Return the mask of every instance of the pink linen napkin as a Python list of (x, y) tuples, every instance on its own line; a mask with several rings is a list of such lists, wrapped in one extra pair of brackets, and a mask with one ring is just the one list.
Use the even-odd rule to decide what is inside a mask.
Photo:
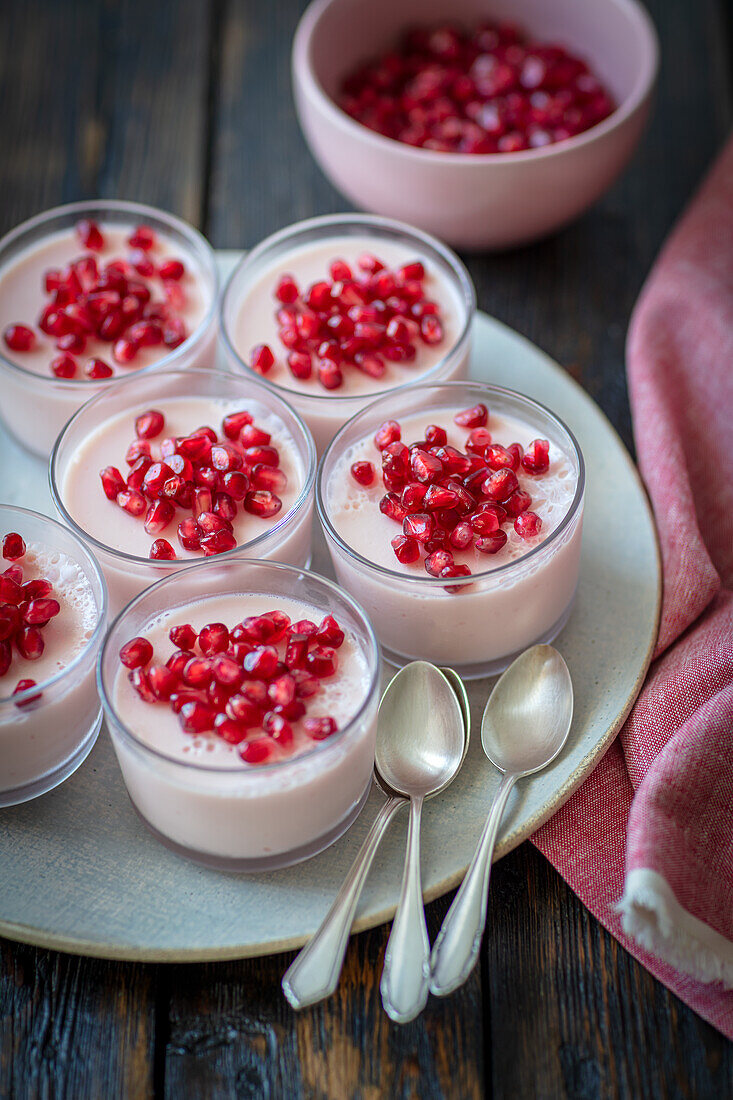
[(667, 243), (648, 279), (632, 316), (627, 346), (628, 380), (639, 466), (651, 498), (660, 538), (664, 585), (661, 621), (654, 662), (636, 703), (620, 735), (595, 771), (564, 807), (532, 838), (592, 913), (651, 972), (697, 1012), (733, 1040), (733, 144), (731, 140)]

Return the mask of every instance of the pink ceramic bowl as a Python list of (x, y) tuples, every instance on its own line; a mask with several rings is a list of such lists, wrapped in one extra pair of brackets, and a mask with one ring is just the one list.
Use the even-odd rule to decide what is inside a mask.
[[(411, 223), (463, 249), (505, 248), (537, 239), (576, 218), (611, 185), (628, 161), (640, 137), (647, 118), (658, 65), (658, 39), (646, 11), (636, 0), (450, 0), (313, 0), (297, 27), (292, 56), (295, 97), (301, 125), (314, 157), (335, 186), (359, 207)], [(478, 155), (451, 154), (415, 148), (374, 133), (345, 114), (334, 102), (343, 77), (364, 61), (388, 48), (407, 26), (445, 21), (472, 24), (489, 17), (518, 24), (536, 39), (561, 43), (585, 59), (620, 105), (607, 119), (580, 135), (546, 147), (514, 153)]]

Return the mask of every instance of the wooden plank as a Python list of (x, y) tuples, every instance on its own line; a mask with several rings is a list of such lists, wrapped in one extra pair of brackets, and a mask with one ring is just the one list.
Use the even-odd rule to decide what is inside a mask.
[[(340, 984), (333, 998), (298, 1014), (291, 1009), (280, 992), (280, 979), (294, 954), (204, 967), (173, 968), (170, 981), (171, 995), (170, 1026), (165, 1068), (165, 1096), (205, 1097), (227, 1095), (240, 1087), (244, 1095), (268, 1097), (316, 1097), (331, 1100), (390, 1097), (431, 1100), (449, 1096), (469, 1100), (483, 1096), (483, 1047), (480, 976), (477, 972), (460, 992), (448, 1001), (432, 999), (421, 1017), (407, 1026), (394, 1025), (382, 1010), (378, 985), (389, 928), (385, 927), (354, 937), (349, 947)], [(429, 909), (429, 931), (433, 939), (449, 903), (445, 898)]]
[(18, 1100), (40, 1096), (78, 1098), (127, 1097), (144, 1098), (153, 1096), (154, 1006), (156, 971), (153, 967), (130, 966), (77, 958), (2, 941), (0, 945), (0, 1095)]

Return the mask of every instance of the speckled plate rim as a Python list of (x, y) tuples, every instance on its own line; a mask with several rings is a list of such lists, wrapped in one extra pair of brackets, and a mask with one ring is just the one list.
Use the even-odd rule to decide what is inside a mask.
[[(604, 419), (609, 433), (613, 436), (646, 511), (654, 538), (656, 575), (656, 600), (645, 653), (632, 687), (616, 717), (572, 772), (544, 803), (540, 809), (502, 837), (497, 845), (494, 860), (502, 858), (529, 837), (559, 809), (582, 783), (610, 747), (626, 719), (639, 693), (651, 661), (658, 631), (662, 591), (661, 559), (656, 527), (646, 491), (638, 471), (614, 427), (584, 389), (548, 355), (525, 337), (488, 315), (479, 312), (480, 324), (489, 326), (506, 338), (523, 345), (534, 358), (541, 357), (548, 372), (554, 375), (561, 386), (570, 387)], [(74, 954), (120, 961), (169, 963), (219, 961), (279, 954), (297, 949), (307, 941), (311, 933), (281, 938), (258, 944), (233, 944), (217, 948), (148, 948), (116, 942), (86, 941), (0, 918), (0, 936), (33, 946)], [(467, 862), (423, 891), (424, 901), (429, 902), (455, 888), (466, 874)], [(392, 919), (397, 905), (391, 904), (357, 917), (353, 927), (355, 933), (376, 927)], [(239, 253), (219, 252), (227, 266)]]

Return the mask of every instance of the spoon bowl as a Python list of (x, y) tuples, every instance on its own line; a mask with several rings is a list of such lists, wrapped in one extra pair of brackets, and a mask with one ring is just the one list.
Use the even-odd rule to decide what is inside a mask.
[(567, 738), (573, 716), (573, 691), (569, 670), (560, 653), (550, 645), (538, 645), (531, 648), (514, 661), (496, 684), (487, 701), (482, 721), (481, 740), (486, 757), (501, 771), (521, 778), (549, 765), (560, 752)]

